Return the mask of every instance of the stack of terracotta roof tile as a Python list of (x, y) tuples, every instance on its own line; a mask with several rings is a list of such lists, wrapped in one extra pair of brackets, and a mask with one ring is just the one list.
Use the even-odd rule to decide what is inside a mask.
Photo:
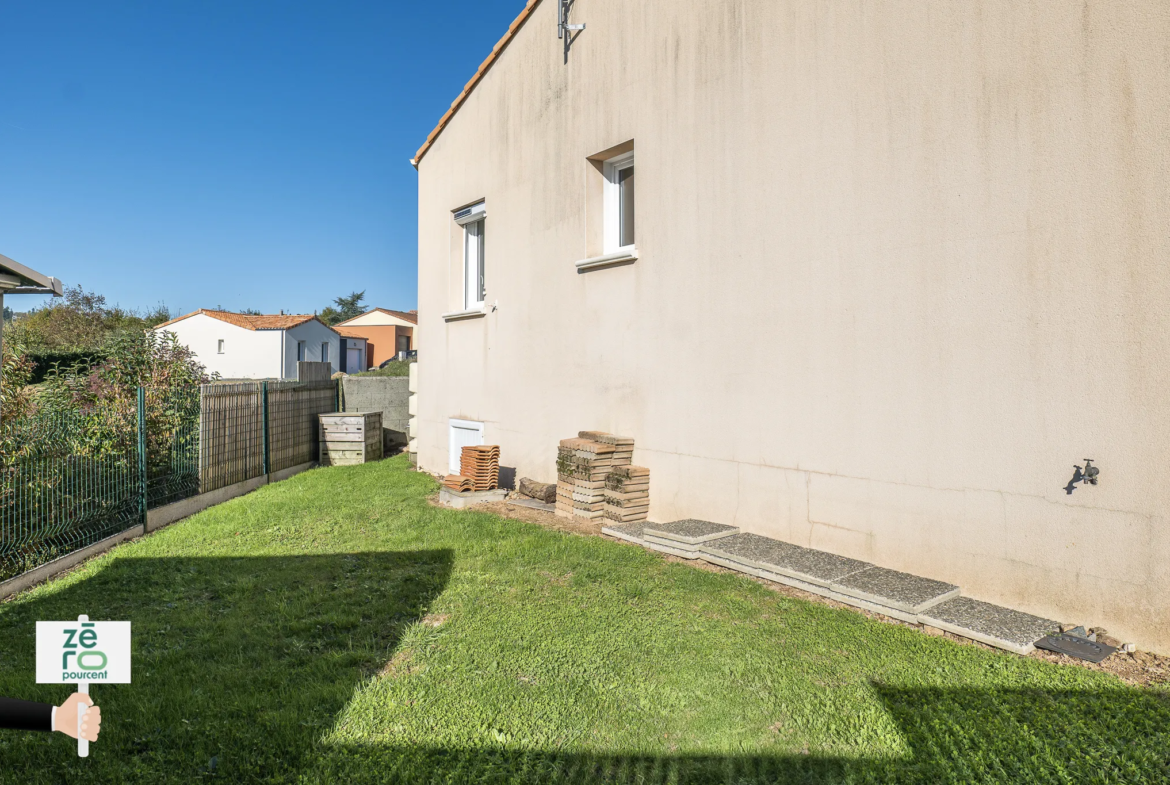
[(627, 465), (614, 467), (607, 475), (604, 496), (603, 514), (606, 519), (623, 523), (647, 520), (649, 504), (649, 468)]
[(474, 484), (471, 478), (459, 475), (447, 475), (442, 482), (443, 486), (460, 493), (474, 491)]
[(476, 491), (494, 490), (498, 488), (499, 478), (499, 460), (500, 450), (498, 446), (467, 446), (462, 449), (461, 456), (461, 475), (470, 478)]
[(606, 477), (615, 466), (629, 463), (630, 458), (622, 453), (632, 454), (632, 440), (621, 439), (623, 449), (619, 452), (618, 445), (614, 443), (619, 437), (599, 432), (582, 432), (578, 438), (562, 440), (558, 449), (557, 470), (558, 476), (556, 512), (563, 517), (577, 516), (592, 519), (600, 519), (604, 513), (604, 499)]

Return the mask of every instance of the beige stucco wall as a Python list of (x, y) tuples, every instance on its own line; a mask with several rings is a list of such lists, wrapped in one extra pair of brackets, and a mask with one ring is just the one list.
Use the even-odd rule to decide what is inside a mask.
[[(960, 584), (967, 595), (1062, 619), (1097, 624), (1144, 647), (1170, 653), (1170, 52), (1170, 5), (1163, 0), (969, 0), (965, 2), (795, 0), (736, 2), (577, 0), (573, 20), (588, 23), (565, 66), (555, 31), (556, 3), (545, 1), (420, 163), (420, 356), (417, 453), (423, 469), (445, 470), (448, 417), (478, 420), (518, 475), (553, 480), (556, 441), (588, 428), (636, 437), (636, 461), (652, 468), (652, 520), (700, 517)], [(634, 265), (579, 274), (573, 264), (587, 255), (587, 156), (635, 139), (639, 260)], [(451, 210), (487, 199), (487, 317), (445, 324), (440, 314), (462, 309)], [(1101, 484), (1066, 495), (1062, 488), (1084, 457), (1101, 466)]]

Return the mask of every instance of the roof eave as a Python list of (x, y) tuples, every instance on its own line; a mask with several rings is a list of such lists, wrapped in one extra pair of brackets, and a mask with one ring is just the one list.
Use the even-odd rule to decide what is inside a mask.
[(62, 282), (51, 276), (47, 276), (0, 254), (0, 274), (11, 279), (0, 282), (0, 292), (16, 294), (47, 294), (60, 297), (63, 293)]

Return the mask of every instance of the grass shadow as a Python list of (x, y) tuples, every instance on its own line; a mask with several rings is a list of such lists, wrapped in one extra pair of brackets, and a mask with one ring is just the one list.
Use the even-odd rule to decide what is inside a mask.
[(402, 638), (448, 584), (454, 556), (449, 550), (299, 556), (117, 559), (91, 577), (54, 592), (0, 606), (0, 695), (58, 703), (71, 692), (65, 685), (35, 685), (35, 620), (70, 620), (82, 612), (97, 620), (130, 620), (133, 625), (133, 685), (95, 685), (91, 692), (103, 711), (103, 734), (86, 761), (76, 757), (72, 741), (60, 734), (0, 732), (0, 783), (190, 782), (205, 779), (234, 782), (293, 782), (319, 753), (320, 740), (358, 688), (389, 661)]

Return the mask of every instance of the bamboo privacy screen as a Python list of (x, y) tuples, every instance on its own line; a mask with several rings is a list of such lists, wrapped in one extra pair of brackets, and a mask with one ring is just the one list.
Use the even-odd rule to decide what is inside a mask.
[[(299, 363), (300, 382), (260, 382), (204, 385), (202, 389), (202, 417), (200, 425), (200, 491), (204, 493), (269, 473), (276, 472), (318, 459), (318, 414), (337, 411), (337, 383), (329, 378), (327, 363)], [(265, 446), (265, 420), (268, 439)], [(263, 403), (267, 391), (267, 408)]]
[(264, 473), (263, 458), (263, 437), (262, 382), (215, 384), (203, 385), (201, 389), (200, 447), (200, 492), (204, 493), (257, 477)]
[(337, 411), (337, 383), (327, 379), (323, 382), (295, 383), (287, 382), (269, 383), (268, 387), (270, 472), (275, 472), (318, 459), (318, 414)]

